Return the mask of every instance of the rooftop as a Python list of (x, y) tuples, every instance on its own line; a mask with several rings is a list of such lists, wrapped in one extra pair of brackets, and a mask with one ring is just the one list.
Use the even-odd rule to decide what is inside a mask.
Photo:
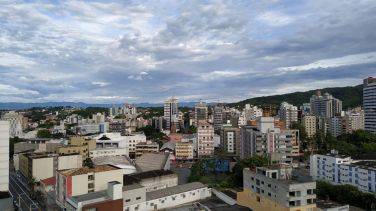
[(97, 165), (92, 168), (87, 167), (87, 166), (79, 168), (64, 170), (57, 171), (61, 174), (65, 176), (74, 176), (86, 174), (91, 173), (96, 173), (109, 171), (116, 170), (120, 169), (113, 166), (107, 165)]
[(143, 171), (159, 170), (164, 169), (164, 167), (169, 157), (169, 154), (165, 154), (149, 153), (145, 153), (141, 155), (135, 162), (140, 168)]
[(371, 170), (375, 171), (376, 169), (376, 162), (374, 161), (358, 161), (360, 162), (356, 162), (348, 164), (344, 164), (342, 165), (352, 166), (350, 167), (355, 167), (363, 169)]
[(341, 207), (343, 206), (347, 206), (348, 208), (348, 205), (342, 205), (335, 203), (331, 201), (326, 201), (318, 199), (315, 199), (313, 200), (316, 205), (316, 207), (324, 210), (326, 209), (335, 208)]
[(72, 199), (77, 202), (82, 202), (91, 200), (100, 198), (104, 197), (105, 199), (107, 196), (107, 191), (98, 191), (94, 192), (88, 193), (82, 195), (72, 196), (68, 196)]
[(43, 180), (41, 180), (46, 186), (50, 186), (55, 184), (56, 180), (56, 176), (52, 176), (54, 177), (47, 178)]
[(147, 192), (146, 195), (147, 200), (151, 200), (169, 196), (174, 195), (181, 193), (198, 189), (203, 188), (207, 187), (206, 186), (200, 182), (194, 182), (192, 183), (185, 184), (183, 185), (175, 186), (163, 189), (157, 190), (158, 191)]
[(144, 188), (144, 186), (137, 184), (133, 184), (131, 185), (123, 186), (122, 189), (122, 191), (128, 191), (137, 189)]
[(135, 145), (158, 145), (158, 143), (154, 142), (141, 142), (137, 144)]
[(0, 199), (11, 198), (12, 198), (12, 197), (8, 191), (0, 191)]
[(176, 143), (174, 142), (168, 142), (166, 143), (162, 146), (160, 150), (167, 149), (165, 148), (173, 149), (174, 151)]
[(107, 157), (98, 157), (92, 158), (93, 163), (96, 165), (106, 165), (123, 166), (128, 166), (135, 167), (123, 156), (111, 156)]
[(140, 182), (141, 180), (151, 178), (163, 176), (172, 174), (174, 173), (170, 170), (152, 170), (154, 171), (150, 171), (138, 173), (126, 175), (123, 175), (123, 185), (128, 185)]
[(35, 159), (45, 158), (52, 157), (67, 156), (76, 155), (80, 155), (77, 153), (73, 153), (75, 152), (69, 153), (61, 153), (45, 152), (33, 152), (31, 153), (27, 153), (21, 154), (24, 156), (28, 158)]

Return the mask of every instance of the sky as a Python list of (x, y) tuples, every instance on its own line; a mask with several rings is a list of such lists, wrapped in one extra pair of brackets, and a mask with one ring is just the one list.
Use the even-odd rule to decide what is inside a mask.
[(376, 5), (374, 0), (244, 0), (211, 0), (141, 0), (88, 1), (58, 0), (0, 0), (0, 102), (74, 102), (97, 103), (161, 103), (174, 95), (182, 102), (197, 101), (201, 99), (206, 102), (235, 102), (254, 97), (320, 89), (328, 87), (356, 86), (365, 78), (376, 75)]

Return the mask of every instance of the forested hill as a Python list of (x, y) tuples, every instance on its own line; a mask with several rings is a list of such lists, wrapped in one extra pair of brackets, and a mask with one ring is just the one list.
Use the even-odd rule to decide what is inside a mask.
[[(312, 91), (290, 93), (288, 94), (259, 97), (247, 99), (236, 103), (227, 104), (230, 106), (244, 106), (245, 104), (249, 104), (259, 106), (266, 104), (275, 104), (279, 106), (281, 102), (287, 102), (296, 106), (300, 106), (304, 103), (308, 103), (311, 96), (315, 94), (317, 90), (310, 90)], [(321, 91), (322, 95), (327, 92), (333, 95), (333, 97), (342, 100), (343, 110), (347, 110), (349, 108), (354, 108), (358, 106), (362, 106), (363, 102), (363, 89), (362, 85), (358, 85), (353, 87), (341, 87), (318, 89)]]

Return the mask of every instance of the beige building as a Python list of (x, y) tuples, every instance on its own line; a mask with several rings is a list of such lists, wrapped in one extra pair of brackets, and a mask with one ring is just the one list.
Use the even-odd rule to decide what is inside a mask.
[(210, 124), (205, 121), (207, 120), (199, 120), (197, 128), (198, 145), (197, 150), (197, 154), (199, 158), (206, 157), (210, 157), (214, 155), (214, 127)]
[(141, 142), (137, 144), (136, 145), (136, 153), (135, 155), (136, 159), (143, 155), (145, 153), (159, 152), (159, 147), (158, 143), (150, 141), (145, 141), (147, 142)]
[(9, 136), (12, 137), (18, 136), (19, 137), (23, 135), (22, 133), (22, 129), (23, 115), (20, 114), (14, 111), (10, 111), (1, 116), (1, 119), (9, 122)]
[(286, 133), (291, 133), (292, 135), (292, 143), (293, 145), (292, 156), (299, 156), (299, 130), (295, 129), (288, 129), (284, 130), (281, 130), (281, 132)]
[(85, 139), (85, 137), (71, 137), (71, 140), (68, 141), (68, 145), (57, 146), (54, 151), (56, 152), (54, 153), (65, 153), (63, 154), (70, 153), (78, 153), (82, 155), (82, 161), (83, 161), (90, 157), (90, 150), (95, 149), (96, 147), (96, 140), (94, 139)]
[(220, 139), (220, 143), (222, 147), (227, 153), (232, 155), (234, 156), (238, 156), (241, 154), (240, 151), (240, 129), (237, 127), (227, 126), (223, 126), (223, 128), (221, 131)]
[(19, 153), (19, 172), (26, 178), (30, 179), (34, 177), (36, 181), (42, 180), (50, 177), (55, 176), (57, 170), (62, 170), (74, 168), (78, 168), (82, 167), (82, 156), (76, 153), (74, 154), (70, 154), (60, 155), (56, 153), (48, 152), (44, 152), (40, 153)]
[(313, 137), (315, 135), (316, 131), (316, 117), (314, 116), (304, 116), (301, 121), (301, 123), (305, 126), (308, 137)]
[(181, 138), (177, 143), (176, 141), (175, 150), (175, 154), (176, 159), (182, 159), (186, 158), (187, 159), (193, 159), (194, 157), (193, 151), (194, 147), (193, 144), (193, 140), (190, 140), (186, 138)]
[(107, 165), (103, 165), (99, 166), (95, 166), (92, 168), (86, 167), (57, 171), (56, 176), (56, 202), (60, 207), (65, 208), (67, 195), (71, 197), (74, 196), (85, 194), (92, 192), (101, 191), (107, 189), (107, 183), (113, 181), (117, 181), (123, 184), (123, 170), (119, 168), (113, 166)]

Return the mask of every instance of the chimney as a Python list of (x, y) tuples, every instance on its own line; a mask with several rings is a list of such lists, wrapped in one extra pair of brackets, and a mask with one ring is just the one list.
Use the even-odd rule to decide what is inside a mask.
[(120, 182), (116, 181), (111, 181), (113, 182), (108, 182), (108, 187), (107, 194), (111, 200), (115, 200), (122, 199), (122, 186), (123, 186)]

